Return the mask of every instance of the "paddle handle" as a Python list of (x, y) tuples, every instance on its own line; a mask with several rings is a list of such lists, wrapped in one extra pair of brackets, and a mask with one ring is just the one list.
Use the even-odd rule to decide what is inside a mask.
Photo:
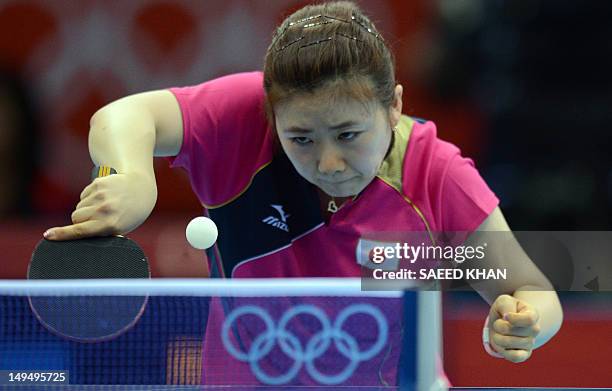
[(91, 176), (92, 182), (95, 178), (102, 177), (112, 175), (117, 173), (117, 171), (113, 168), (109, 166), (95, 166), (92, 170)]

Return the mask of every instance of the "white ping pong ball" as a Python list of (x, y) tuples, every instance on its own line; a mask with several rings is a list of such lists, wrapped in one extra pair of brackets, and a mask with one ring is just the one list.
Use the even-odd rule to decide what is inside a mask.
[(192, 247), (202, 250), (211, 247), (216, 242), (218, 235), (218, 231), (217, 227), (213, 221), (206, 217), (201, 216), (195, 218), (188, 223), (186, 230), (186, 236), (187, 240)]

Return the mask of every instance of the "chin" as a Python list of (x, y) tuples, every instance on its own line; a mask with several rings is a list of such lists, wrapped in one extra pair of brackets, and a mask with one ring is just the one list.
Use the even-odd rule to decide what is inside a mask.
[(337, 198), (344, 197), (348, 197), (354, 195), (354, 192), (352, 195), (350, 192), (342, 191), (335, 190), (333, 191), (329, 189), (322, 188), (323, 191), (327, 194), (332, 197), (339, 197)]
[(364, 187), (354, 185), (356, 184), (342, 185), (333, 187), (323, 184), (318, 185), (324, 192), (333, 197), (350, 197), (355, 195), (359, 193)]

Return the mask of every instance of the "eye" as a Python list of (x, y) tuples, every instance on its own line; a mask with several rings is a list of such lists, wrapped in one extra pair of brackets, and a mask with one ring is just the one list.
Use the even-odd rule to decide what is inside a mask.
[(306, 137), (292, 137), (291, 140), (294, 143), (299, 145), (304, 146), (312, 142), (313, 141)]
[(342, 132), (338, 137), (338, 139), (346, 141), (350, 141), (355, 139), (359, 136), (360, 132)]

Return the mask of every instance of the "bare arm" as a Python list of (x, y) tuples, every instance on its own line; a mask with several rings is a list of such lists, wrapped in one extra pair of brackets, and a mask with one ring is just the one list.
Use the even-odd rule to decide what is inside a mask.
[(180, 109), (174, 95), (166, 90), (161, 90), (132, 95), (113, 102), (97, 111), (91, 119), (89, 138), (89, 150), (94, 163), (112, 166), (119, 172), (128, 172), (133, 171), (153, 175), (153, 156), (174, 156), (178, 153), (182, 144), (183, 132), (182, 119)]
[[(541, 346), (553, 337), (560, 328), (563, 320), (563, 314), (559, 299), (551, 284), (524, 251), (514, 237), (500, 209), (496, 209), (481, 225), (470, 241), (487, 242), (488, 246), (486, 254), (486, 268), (506, 268), (508, 272), (508, 280), (480, 280), (471, 284), (491, 306), (489, 327), (495, 335), (490, 338), (497, 351), (502, 351), (507, 359), (518, 362), (527, 359), (531, 353), (531, 349)], [(521, 354), (521, 349), (508, 348), (516, 343), (519, 347), (525, 338), (534, 337), (530, 349), (524, 349), (525, 354)], [(488, 232), (508, 232), (502, 235), (487, 235)], [(505, 351), (494, 341), (508, 345)], [(507, 319), (502, 319), (506, 313), (516, 313)]]
[(89, 145), (90, 154), (94, 164), (110, 166), (117, 170), (117, 174), (108, 177), (98, 178), (86, 187), (81, 194), (81, 199), (71, 217), (72, 225), (52, 228), (45, 233), (45, 237), (52, 240), (67, 240), (93, 236), (102, 236), (127, 233), (142, 224), (150, 214), (157, 200), (157, 190), (153, 165), (154, 156), (175, 156), (181, 149), (183, 132), (181, 112), (174, 95), (168, 91), (153, 91), (125, 97), (102, 108), (95, 113), (90, 122)]
[(487, 269), (500, 268), (506, 268), (508, 272), (508, 279), (494, 280), (474, 280), (470, 281), (474, 289), (490, 304), (501, 294), (512, 294), (524, 286), (538, 287), (539, 290), (553, 290), (552, 286), (546, 277), (536, 266), (524, 251), (513, 235), (500, 209), (496, 208), (469, 238), (469, 243), (487, 243), (485, 263), (481, 265)]

